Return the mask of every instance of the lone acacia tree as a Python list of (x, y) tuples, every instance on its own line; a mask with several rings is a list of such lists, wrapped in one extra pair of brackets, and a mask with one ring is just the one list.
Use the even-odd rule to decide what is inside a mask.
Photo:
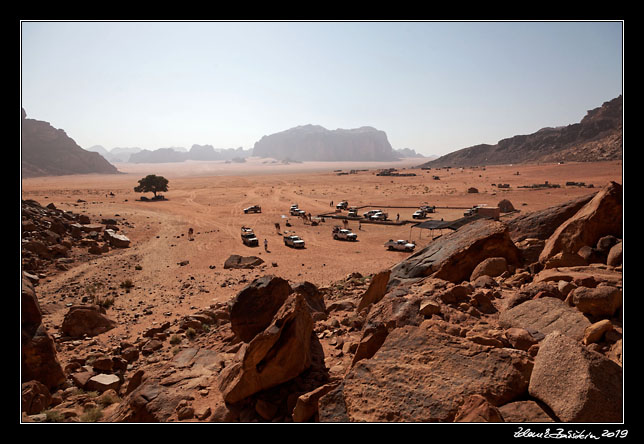
[(133, 188), (135, 192), (154, 192), (154, 198), (157, 198), (157, 192), (164, 192), (168, 191), (168, 180), (162, 176), (148, 175), (138, 181), (139, 185)]

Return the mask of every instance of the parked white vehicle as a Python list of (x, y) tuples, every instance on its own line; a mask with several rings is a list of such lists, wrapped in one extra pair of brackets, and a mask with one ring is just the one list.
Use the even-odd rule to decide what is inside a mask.
[(370, 217), (371, 220), (383, 220), (381, 221), (387, 220), (388, 216), (388, 214), (381, 211), (380, 211), (373, 214)]
[(407, 251), (413, 251), (416, 245), (406, 240), (390, 240), (383, 245), (390, 250)]
[(363, 217), (367, 219), (370, 219), (371, 216), (379, 212), (383, 212), (380, 210), (370, 210), (364, 213), (363, 212)]
[(342, 229), (338, 227), (334, 227), (333, 232), (333, 238), (336, 240), (343, 240), (356, 241), (357, 239), (357, 235), (349, 230), (347, 229)]
[(296, 248), (304, 248), (305, 244), (304, 240), (302, 240), (299, 236), (295, 235), (286, 235), (288, 236), (284, 236), (284, 244), (291, 247)]
[(348, 205), (348, 202), (346, 201), (342, 201), (336, 205), (336, 209), (341, 209), (339, 210), (346, 209), (347, 209)]
[(245, 245), (250, 246), (257, 246), (259, 245), (258, 240), (254, 233), (252, 229), (247, 227), (242, 227), (241, 230), (241, 235), (242, 241)]

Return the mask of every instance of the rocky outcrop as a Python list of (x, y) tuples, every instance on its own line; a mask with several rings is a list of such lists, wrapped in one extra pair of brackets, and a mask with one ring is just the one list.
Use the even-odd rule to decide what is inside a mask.
[(551, 297), (544, 297), (524, 302), (500, 314), (499, 322), (502, 327), (509, 328), (521, 328), (532, 332), (532, 336), (543, 337), (551, 332), (558, 331), (576, 340), (582, 340), (586, 329), (590, 324), (587, 318), (579, 311), (569, 306), (559, 299)]
[(571, 217), (593, 198), (596, 192), (558, 205), (541, 210), (520, 215), (507, 222), (512, 241), (519, 242), (529, 239), (538, 239), (546, 241), (555, 231), (560, 226)]
[(74, 174), (88, 174), (92, 173), (107, 174), (115, 174), (119, 171), (98, 153), (84, 150), (62, 130), (54, 128), (47, 122), (26, 118), (26, 114), (23, 109), (22, 114), (21, 153), (22, 177), (52, 176)]
[(48, 389), (54, 389), (65, 381), (65, 375), (58, 359), (54, 342), (42, 322), (42, 315), (34, 287), (28, 279), (22, 278), (22, 285), (21, 310), (22, 356), (21, 377), (23, 382), (36, 380)]
[(508, 264), (515, 266), (520, 264), (520, 251), (510, 239), (507, 228), (503, 223), (489, 220), (478, 220), (464, 226), (458, 230), (440, 238), (393, 267), (390, 280), (390, 285), (408, 279), (420, 278), (430, 276), (457, 283), (469, 279), (476, 266), (483, 261), (491, 257), (504, 257)]
[(545, 128), (528, 135), (520, 135), (501, 140), (495, 145), (483, 144), (461, 149), (424, 164), (420, 167), (441, 167), (448, 166), (457, 167), (534, 162), (588, 161), (622, 160), (623, 101), (621, 96), (604, 103), (601, 107), (588, 111), (587, 115), (578, 123), (556, 128)]
[(267, 328), (271, 323), (275, 315), (288, 297), (292, 290), (288, 282), (282, 278), (271, 276), (265, 276), (254, 281), (241, 291), (232, 302), (230, 313), (231, 328), (243, 342), (249, 342), (259, 333)]
[[(102, 218), (100, 223), (93, 223), (89, 215), (60, 210), (53, 203), (43, 206), (34, 200), (24, 200), (21, 207), (22, 229), (22, 264), (23, 270), (36, 274), (49, 268), (54, 268), (58, 270), (66, 270), (70, 264), (78, 260), (87, 260), (88, 256), (82, 253), (99, 254), (107, 253), (111, 248), (126, 248), (130, 245), (130, 241), (116, 225), (127, 224), (123, 219)], [(98, 236), (102, 232), (104, 236)]]
[(319, 406), (320, 421), (415, 422), (438, 422), (453, 421), (462, 403), (469, 395), (481, 394), (493, 403), (499, 405), (518, 399), (527, 393), (532, 365), (528, 355), (521, 351), (506, 349), (495, 349), (461, 338), (428, 330), (421, 327), (406, 326), (392, 331), (378, 352), (370, 359), (362, 360), (353, 367), (337, 388), (320, 399)]
[(622, 234), (622, 186), (616, 182), (612, 182), (597, 194), (577, 212), (560, 226), (555, 231), (547, 240), (539, 258), (540, 262), (544, 262), (559, 252), (569, 253), (577, 253), (582, 247), (596, 244), (600, 238), (611, 235), (621, 238)]
[(254, 394), (293, 379), (301, 373), (311, 365), (311, 338), (313, 323), (311, 316), (303, 296), (294, 292), (284, 303), (274, 317), (271, 323), (261, 332), (256, 335), (248, 344), (244, 344), (238, 353), (236, 361), (223, 370), (219, 382), (219, 387), (226, 402), (231, 403), (236, 403)]
[(384, 270), (374, 275), (367, 290), (362, 297), (357, 309), (359, 311), (371, 304), (379, 302), (385, 294), (391, 271), (389, 270)]
[(346, 129), (328, 130), (318, 125), (304, 125), (263, 137), (254, 145), (253, 156), (274, 158), (278, 160), (307, 161), (389, 161), (397, 159), (385, 133), (370, 127), (363, 127), (355, 129)]

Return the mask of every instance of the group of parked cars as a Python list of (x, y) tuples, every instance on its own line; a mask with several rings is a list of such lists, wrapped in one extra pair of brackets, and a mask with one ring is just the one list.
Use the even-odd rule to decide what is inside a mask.
[[(335, 225), (332, 230), (332, 235), (334, 240), (357, 241), (357, 234), (348, 229)], [(415, 244), (406, 240), (395, 240), (391, 239), (383, 245), (389, 250), (406, 251), (410, 252), (414, 250)], [(241, 232), (241, 236), (243, 244), (252, 247), (260, 244), (252, 228), (242, 226)], [(284, 245), (293, 248), (305, 248), (305, 242), (300, 236), (296, 235), (291, 232), (287, 232), (283, 236)], [(381, 220), (383, 221), (388, 220), (388, 214), (381, 210), (377, 209), (365, 212), (362, 216), (363, 218), (376, 221)], [(348, 207), (348, 201), (342, 201), (336, 205), (336, 209), (341, 210), (349, 210), (348, 217), (360, 219), (356, 207)], [(297, 204), (292, 204), (289, 210), (289, 215), (301, 217), (307, 213), (299, 208)], [(255, 213), (261, 213), (261, 206), (254, 205), (244, 209), (244, 214)], [(433, 207), (422, 207), (412, 216), (417, 219), (416, 214), (422, 211), (422, 217), (425, 217), (425, 213), (434, 211)]]

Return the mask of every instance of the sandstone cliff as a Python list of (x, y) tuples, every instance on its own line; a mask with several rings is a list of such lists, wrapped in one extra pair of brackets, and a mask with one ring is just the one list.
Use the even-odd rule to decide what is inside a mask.
[(84, 150), (62, 130), (54, 128), (47, 122), (26, 118), (26, 114), (23, 108), (22, 115), (22, 124), (21, 157), (22, 177), (31, 177), (52, 175), (85, 174), (91, 173), (110, 174), (118, 173), (118, 170), (98, 153)]

